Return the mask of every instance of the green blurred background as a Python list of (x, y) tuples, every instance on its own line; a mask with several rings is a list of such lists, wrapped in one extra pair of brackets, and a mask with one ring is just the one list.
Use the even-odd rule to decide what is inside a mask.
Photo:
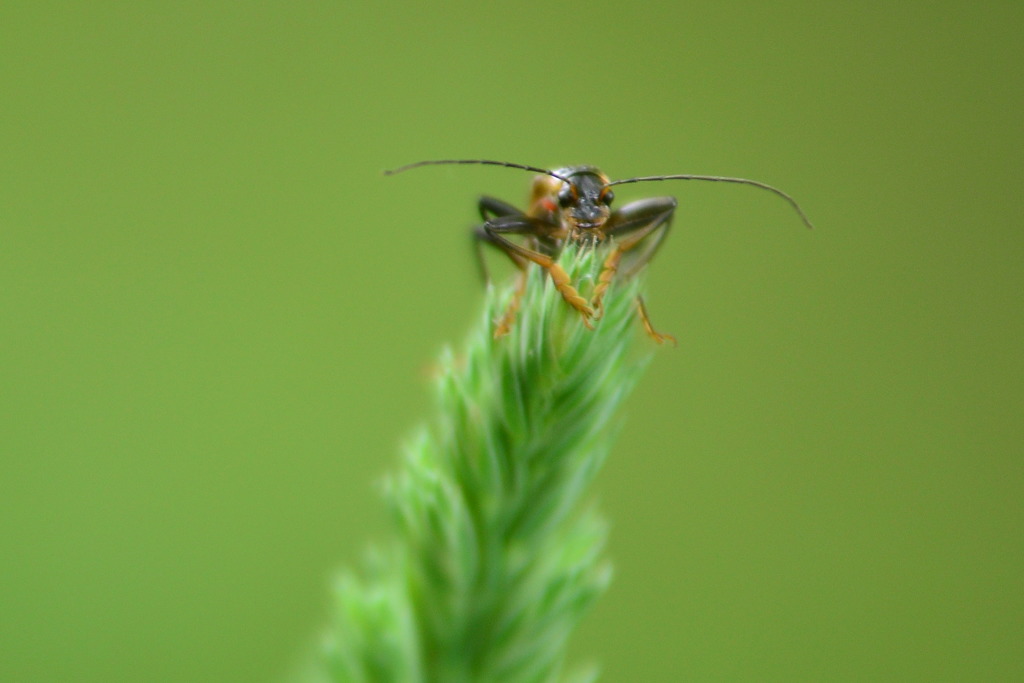
[(619, 201), (669, 193), (681, 200), (675, 230), (649, 271), (648, 303), (657, 326), (680, 337), (679, 349), (661, 349), (629, 405), (627, 426), (596, 488), (612, 526), (616, 581), (577, 635), (573, 656), (600, 660), (607, 681), (984, 681), (1024, 679), (1024, 311), (1022, 3), (407, 3), (4, 2), (0, 14), (0, 681), (273, 681), (296, 666), (326, 619), (330, 576), (391, 532), (375, 483), (394, 466), (402, 439), (431, 411), (429, 375), (439, 347), (462, 340), (482, 301), (466, 238), (480, 192), (523, 202), (530, 175), (485, 167), (435, 168), (386, 179), (380, 170), (426, 158), (485, 157), (548, 166), (593, 162), (615, 177), (670, 173), (736, 174), (776, 184), (797, 197), (819, 228), (810, 233), (777, 197), (742, 187), (683, 182), (622, 186)]

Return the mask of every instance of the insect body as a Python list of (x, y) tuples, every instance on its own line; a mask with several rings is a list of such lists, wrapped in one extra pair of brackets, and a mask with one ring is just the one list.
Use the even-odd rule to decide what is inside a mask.
[[(520, 271), (515, 294), (505, 314), (496, 326), (495, 336), (499, 337), (509, 332), (525, 288), (527, 266), (533, 263), (546, 270), (565, 301), (581, 314), (584, 324), (592, 329), (592, 320), (601, 317), (603, 296), (616, 276), (627, 278), (635, 274), (648, 263), (668, 234), (677, 203), (672, 196), (642, 199), (613, 210), (613, 185), (664, 180), (700, 180), (747, 184), (775, 193), (790, 203), (808, 227), (812, 227), (802, 210), (788, 194), (763, 183), (742, 178), (696, 175), (665, 175), (612, 180), (594, 166), (576, 166), (553, 170), (492, 160), (439, 160), (418, 162), (385, 173), (390, 175), (421, 166), (448, 164), (478, 164), (510, 167), (539, 173), (533, 182), (529, 207), (524, 211), (495, 197), (483, 196), (477, 206), (484, 222), (473, 231), (479, 261), (483, 269), (483, 256), (478, 246), (485, 243), (492, 245), (507, 255)], [(583, 298), (556, 260), (566, 243), (593, 246), (606, 242), (614, 244), (604, 261), (590, 300)], [(656, 332), (651, 324), (642, 299), (638, 298), (638, 311), (646, 332), (659, 343), (675, 338)], [(523, 243), (513, 241), (510, 236), (525, 238)]]

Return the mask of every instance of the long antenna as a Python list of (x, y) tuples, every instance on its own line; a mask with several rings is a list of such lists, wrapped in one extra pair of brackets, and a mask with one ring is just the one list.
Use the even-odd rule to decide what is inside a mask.
[(608, 182), (608, 186), (628, 183), (671, 180), (697, 180), (734, 183), (750, 185), (769, 191), (785, 199), (798, 214), (805, 225), (813, 230), (813, 225), (799, 205), (789, 194), (777, 188), (758, 181), (742, 178), (705, 175), (664, 175), (657, 176), (638, 177)]
[(384, 170), (385, 175), (394, 175), (418, 167), (430, 165), (473, 164), (500, 166), (520, 169), (547, 175), (566, 182), (570, 182), (568, 179), (549, 170), (537, 167), (526, 165), (500, 161), (477, 159), (472, 159), (468, 160), (433, 160), (421, 161), (405, 165), (392, 170)]

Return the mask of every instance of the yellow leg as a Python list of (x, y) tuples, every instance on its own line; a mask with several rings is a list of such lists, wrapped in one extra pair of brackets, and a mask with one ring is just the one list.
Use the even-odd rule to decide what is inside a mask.
[(590, 329), (594, 329), (590, 320), (595, 314), (594, 310), (589, 304), (585, 298), (581, 296), (571, 283), (571, 279), (562, 267), (556, 263), (550, 261), (550, 265), (543, 266), (549, 273), (555, 286), (566, 302), (580, 312), (584, 323)]
[(503, 314), (496, 325), (493, 336), (496, 339), (507, 335), (510, 331), (520, 307), (522, 298), (525, 294), (527, 281), (527, 272), (524, 270), (520, 270), (517, 276), (516, 286), (511, 299), (508, 304)]
[(659, 333), (654, 329), (652, 324), (642, 296), (637, 297), (638, 310), (641, 322), (647, 334), (658, 344), (663, 344), (666, 340), (671, 342), (673, 346), (677, 346), (677, 340), (673, 335)]
[[(594, 316), (594, 311), (586, 299), (582, 297), (572, 284), (570, 278), (563, 268), (556, 263), (551, 257), (510, 241), (495, 231), (487, 230), (488, 237), (493, 243), (504, 251), (516, 262), (525, 261), (533, 262), (545, 270), (550, 276), (553, 283), (566, 302), (578, 311), (583, 318), (584, 323), (588, 328), (593, 329), (590, 319)], [(508, 326), (502, 327), (501, 324), (495, 334), (507, 332)], [(520, 294), (515, 300), (515, 307), (518, 309)]]
[(603, 314), (603, 298), (613, 279), (617, 271), (619, 263), (623, 254), (623, 250), (617, 246), (609, 255), (606, 259), (603, 265), (594, 290), (591, 305), (596, 312), (596, 316), (599, 317)]

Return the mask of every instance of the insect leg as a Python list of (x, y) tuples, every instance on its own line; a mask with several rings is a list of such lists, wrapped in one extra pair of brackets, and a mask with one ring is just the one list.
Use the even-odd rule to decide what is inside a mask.
[(517, 315), (521, 302), (526, 290), (526, 286), (528, 278), (526, 269), (521, 269), (517, 274), (516, 285), (511, 298), (503, 314), (496, 324), (493, 336), (496, 339), (504, 336), (509, 333)]
[[(487, 196), (481, 196), (477, 205), (481, 217), (485, 222), (496, 217), (522, 215), (521, 211), (513, 205), (496, 198)], [(490, 282), (489, 274), (481, 245), (482, 241), (501, 247), (486, 231), (483, 225), (473, 228), (473, 249), (481, 278), (485, 284)], [(505, 251), (520, 270), (525, 269), (526, 262), (521, 259), (512, 258), (512, 255)]]
[(676, 205), (676, 199), (669, 197), (646, 199), (631, 203), (612, 214), (605, 231), (606, 236), (616, 237), (615, 247), (605, 260), (594, 291), (592, 302), (594, 309), (600, 313), (603, 297), (620, 267), (620, 263), (626, 253), (642, 244), (641, 248), (633, 254), (624, 272), (625, 277), (632, 276), (646, 265), (668, 234)]
[[(506, 249), (503, 244), (486, 230), (484, 224), (473, 229), (474, 247), (478, 264), (485, 283), (490, 281), (481, 245), (487, 243), (500, 249), (515, 265), (517, 269), (517, 278), (513, 295), (501, 317), (496, 324), (493, 336), (497, 339), (505, 335), (510, 331), (513, 324), (526, 288), (528, 260), (517, 254)], [(491, 198), (483, 197), (479, 205), (482, 216), (487, 217), (485, 211), (491, 210), (491, 206), (485, 206), (485, 202)], [(506, 215), (523, 215), (511, 205), (504, 205), (513, 212)]]
[(567, 302), (580, 313), (586, 326), (592, 328), (590, 318), (594, 316), (594, 311), (585, 298), (581, 296), (572, 284), (570, 278), (563, 268), (551, 257), (515, 243), (503, 236), (507, 234), (520, 234), (542, 236), (547, 232), (547, 226), (542, 221), (523, 215), (496, 218), (484, 224), (483, 229), (502, 250), (514, 260), (518, 257), (534, 263), (548, 272), (556, 288)]
[(646, 306), (642, 296), (638, 295), (636, 300), (637, 302), (640, 319), (646, 333), (658, 344), (663, 344), (666, 340), (671, 341), (674, 347), (678, 344), (675, 337), (669, 334), (660, 333), (655, 330), (650, 320)]
[(481, 218), (486, 221), (492, 218), (506, 216), (518, 215), (523, 213), (520, 209), (502, 200), (488, 196), (481, 196), (478, 201), (478, 208)]

